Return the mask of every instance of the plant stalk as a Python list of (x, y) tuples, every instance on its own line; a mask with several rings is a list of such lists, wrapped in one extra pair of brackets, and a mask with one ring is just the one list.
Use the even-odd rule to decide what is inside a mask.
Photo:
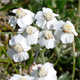
[(1, 45), (0, 46), (3, 50), (5, 54), (8, 58), (10, 62), (18, 75), (19, 73), (12, 61), (4, 49)]
[(1, 22), (6, 26), (12, 31), (14, 35), (16, 35), (13, 29), (7, 24), (0, 20), (0, 22)]
[(72, 80), (74, 80), (75, 72), (75, 64), (76, 60), (75, 53), (75, 44), (73, 40), (73, 69)]
[(77, 29), (76, 29), (78, 32), (79, 25), (80, 13), (80, 0), (78, 2), (78, 10), (77, 14), (78, 16), (76, 21), (76, 25)]

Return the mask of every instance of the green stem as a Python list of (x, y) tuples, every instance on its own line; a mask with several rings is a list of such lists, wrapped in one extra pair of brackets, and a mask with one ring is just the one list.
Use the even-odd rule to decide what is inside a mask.
[(48, 62), (52, 59), (55, 54), (55, 51), (48, 60)]
[(55, 46), (55, 50), (58, 56), (59, 59), (60, 57), (60, 48), (56, 47)]
[(44, 64), (46, 62), (45, 59), (44, 52), (45, 54), (46, 48), (42, 49), (38, 52), (40, 52), (40, 56), (42, 60), (42, 64)]
[(18, 67), (20, 64), (21, 66), (26, 68), (27, 70), (28, 68), (29, 67), (25, 65), (21, 63), (22, 64), (18, 63), (17, 62)]
[(6, 66), (6, 64), (2, 63), (0, 63), (0, 67), (2, 64), (2, 66)]
[(8, 58), (11, 63), (17, 74), (19, 74), (19, 73), (12, 61), (4, 49), (1, 45), (0, 46), (3, 50), (5, 54)]
[(28, 66), (29, 67), (32, 63), (34, 59), (33, 54), (33, 50), (29, 50), (31, 51), (28, 51), (29, 55), (29, 60), (28, 58), (26, 66)]
[(9, 62), (9, 60), (0, 58), (0, 62), (7, 63)]
[(54, 64), (53, 68), (54, 66), (55, 68), (55, 66), (59, 60), (59, 57)]
[(78, 11), (77, 15), (78, 15), (76, 22), (77, 32), (78, 30), (78, 28), (80, 16), (80, 0), (78, 2)]
[[(70, 57), (65, 60), (65, 61), (60, 58), (59, 61), (64, 64), (69, 63), (73, 58), (74, 57)], [(64, 56), (63, 59), (65, 59)]]
[(70, 52), (72, 48), (73, 47), (70, 47), (65, 50), (61, 51), (62, 55), (64, 56), (70, 54)]
[(10, 63), (9, 61), (3, 73), (5, 73), (5, 70), (6, 72), (8, 68), (10, 64)]
[(14, 35), (16, 35), (13, 29), (7, 24), (0, 20), (0, 22), (1, 22), (5, 25), (12, 31)]
[[(13, 32), (0, 32), (0, 34), (13, 34)], [(14, 33), (19, 34), (17, 32)]]
[(74, 80), (75, 72), (75, 64), (76, 60), (75, 55), (75, 44), (73, 40), (73, 71), (72, 80)]

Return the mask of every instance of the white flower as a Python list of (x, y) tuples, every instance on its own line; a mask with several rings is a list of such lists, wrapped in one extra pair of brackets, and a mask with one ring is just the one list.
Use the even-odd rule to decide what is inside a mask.
[(11, 12), (15, 13), (18, 18), (17, 21), (17, 25), (18, 23), (19, 27), (26, 27), (24, 26), (29, 25), (33, 23), (34, 19), (33, 16), (34, 18), (34, 13), (29, 10), (21, 8), (17, 8), (19, 9), (13, 9), (13, 11)]
[(11, 27), (14, 27), (17, 23), (17, 18), (13, 16), (9, 19), (9, 23)]
[(28, 75), (22, 76), (18, 74), (16, 74), (11, 78), (8, 80), (34, 80), (34, 77), (32, 77)]
[(41, 31), (39, 35), (39, 39), (38, 44), (39, 42), (40, 46), (44, 46), (48, 49), (53, 48), (57, 45), (57, 43), (52, 33), (52, 31), (46, 30), (42, 31)]
[(22, 62), (23, 60), (27, 60), (29, 57), (28, 53), (26, 51), (30, 50), (31, 48), (31, 47), (27, 45), (25, 39), (22, 35), (19, 34), (14, 36), (13, 35), (12, 39), (10, 39), (9, 43), (12, 49), (9, 49), (7, 52), (7, 53), (10, 57), (12, 59), (16, 62)]
[(35, 44), (37, 44), (38, 40), (38, 34), (39, 32), (37, 28), (32, 26), (28, 26), (24, 28), (21, 28), (17, 31), (20, 32), (24, 32), (23, 36), (26, 38), (26, 41), (28, 45)]
[(42, 11), (38, 11), (36, 15), (35, 16), (36, 21), (37, 19), (36, 24), (43, 29), (53, 29), (54, 25), (54, 24), (57, 20), (55, 17), (59, 15), (54, 13), (53, 12), (50, 8), (47, 8), (43, 7)]
[(60, 21), (56, 21), (54, 24), (53, 30), (54, 29), (55, 30), (59, 30), (63, 25), (64, 24), (66, 23), (61, 20)]
[[(45, 65), (39, 64), (37, 65), (32, 67), (33, 70), (31, 73), (31, 77), (32, 76), (34, 76), (36, 80), (57, 80), (57, 78), (56, 73), (57, 73), (53, 67), (53, 64), (52, 64), (48, 62), (44, 64)], [(32, 74), (33, 71), (34, 73), (35, 74), (37, 75), (37, 77), (33, 75)], [(36, 72), (34, 72), (35, 70)]]
[[(54, 34), (57, 39), (63, 41), (61, 42), (65, 44), (68, 43), (72, 43), (74, 39), (74, 35), (77, 36), (78, 34), (75, 30), (75, 28), (73, 24), (69, 21), (65, 21), (67, 22), (62, 22), (60, 26), (58, 25), (60, 29), (57, 29), (54, 33)], [(61, 25), (62, 25), (62, 26), (61, 27)]]

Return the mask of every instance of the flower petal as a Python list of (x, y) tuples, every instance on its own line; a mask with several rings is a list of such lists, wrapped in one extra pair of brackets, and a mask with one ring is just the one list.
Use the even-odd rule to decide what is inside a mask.
[(22, 48), (23, 46), (24, 51), (28, 51), (32, 48), (30, 46), (26, 44), (26, 40), (24, 40), (21, 42)]
[(38, 40), (38, 33), (36, 33), (31, 35), (27, 35), (25, 36), (26, 40), (26, 43), (29, 45), (33, 44), (37, 44)]
[(61, 19), (61, 21), (56, 21), (54, 24), (54, 25), (53, 29), (56, 30), (60, 29), (65, 23), (65, 21), (64, 23)]
[(22, 62), (23, 60), (27, 60), (29, 57), (28, 53), (24, 51), (20, 53), (17, 53), (17, 54), (13, 56), (13, 60), (16, 62)]
[(57, 44), (55, 40), (53, 39), (48, 39), (47, 41), (46, 39), (45, 45), (47, 49), (50, 49), (51, 47), (51, 49), (55, 47)]
[(59, 14), (52, 13), (53, 16), (59, 16)]
[(13, 59), (13, 55), (17, 54), (18, 53), (13, 50), (14, 49), (9, 49), (7, 52), (7, 53), (11, 59)]
[(57, 29), (54, 33), (54, 35), (55, 39), (59, 41), (60, 39), (61, 41), (61, 35), (65, 33), (60, 29), (58, 31)]
[(17, 21), (18, 26), (21, 27), (21, 28), (27, 26), (22, 22), (22, 18), (18, 18)]
[(44, 19), (43, 18), (39, 18), (38, 20), (37, 18), (36, 24), (40, 27), (43, 25), (44, 21)]
[(51, 68), (52, 66), (53, 68), (53, 64), (52, 64), (48, 62), (47, 62), (41, 67), (45, 67), (47, 70)]
[(42, 38), (40, 38), (38, 42), (40, 46), (44, 46), (45, 44), (45, 40), (43, 36)]
[(43, 17), (43, 12), (42, 11), (38, 11), (36, 15), (35, 14), (35, 19), (38, 19)]
[(52, 30), (54, 26), (54, 23), (58, 20), (56, 18), (52, 18), (54, 19), (47, 22), (47, 29), (48, 29)]
[(52, 13), (53, 12), (50, 8), (46, 8), (44, 6), (42, 10), (44, 11), (42, 12), (48, 12)]
[(24, 9), (25, 12), (32, 17), (34, 17), (35, 14), (29, 10)]
[(17, 13), (17, 10), (19, 9), (13, 9), (12, 11), (13, 13)]
[(13, 55), (13, 60), (16, 62), (20, 62), (19, 59), (20, 59), (20, 55), (19, 54), (21, 53), (15, 53), (17, 54)]
[(22, 41), (25, 41), (25, 38), (20, 34), (16, 34), (18, 35), (13, 36), (9, 41), (10, 46), (12, 46), (16, 44), (16, 43), (20, 43), (20, 45)]
[(42, 31), (39, 33), (39, 38), (43, 37), (46, 30)]
[(47, 25), (45, 19), (43, 23), (41, 26), (41, 28), (46, 30), (47, 29)]
[(61, 39), (61, 40), (64, 44), (68, 43), (72, 43), (74, 39), (74, 35), (73, 34), (69, 34), (66, 33), (62, 34)]
[(22, 17), (22, 21), (25, 25), (29, 25), (32, 24), (33, 21), (30, 15), (26, 15), (25, 17)]
[(25, 27), (21, 28), (19, 28), (18, 31), (18, 33), (23, 33), (25, 29)]
[(10, 26), (13, 27), (17, 24), (17, 18), (13, 16), (9, 19)]
[(73, 34), (76, 36), (78, 36), (78, 34), (74, 28), (73, 30)]
[(22, 78), (22, 76), (18, 74), (16, 74), (11, 78), (8, 80), (18, 80)]
[(24, 51), (25, 52), (21, 52), (22, 56), (23, 56), (23, 60), (21, 61), (26, 60), (30, 57), (29, 56), (28, 53)]

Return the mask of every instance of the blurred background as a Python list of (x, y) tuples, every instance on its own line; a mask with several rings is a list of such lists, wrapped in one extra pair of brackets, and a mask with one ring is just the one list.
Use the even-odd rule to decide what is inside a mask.
[[(9, 22), (9, 20), (11, 16), (15, 16), (16, 15), (11, 12), (13, 10), (11, 9), (15, 9), (19, 7), (20, 7), (31, 10), (33, 12), (36, 14), (38, 10), (39, 11), (42, 10), (43, 7), (47, 7), (52, 9), (54, 13), (60, 14), (58, 15), (60, 16), (56, 18), (59, 20), (63, 20), (64, 21), (69, 20), (74, 24), (75, 28), (78, 33), (78, 37), (75, 37), (75, 41), (76, 61), (75, 76), (75, 80), (80, 80), (80, 0), (0, 0), (0, 47), (1, 45), (0, 50), (0, 80), (8, 80), (11, 76), (11, 75), (15, 74), (15, 71), (7, 57), (6, 58), (5, 51), (7, 51), (9, 48), (8, 42), (9, 40), (13, 35), (13, 31), (12, 33), (13, 30), (16, 32), (18, 28), (17, 24), (16, 27), (10, 27)], [(58, 80), (71, 80), (73, 65), (73, 58), (72, 60), (73, 53), (72, 48), (72, 44), (69, 44), (65, 45), (61, 43), (60, 43), (57, 48), (58, 50), (57, 54), (56, 52), (56, 48), (54, 49), (47, 50), (45, 53), (46, 58), (49, 58), (50, 56), (50, 62), (55, 63), (57, 60), (57, 65), (56, 63), (55, 68), (57, 71)], [(21, 64), (23, 68), (23, 72), (27, 73), (27, 68), (28, 62), (22, 62), (22, 64), (17, 63), (13, 62), (16, 67), (17, 67), (18, 69)], [(38, 63), (41, 63), (41, 61), (39, 57), (38, 58)], [(37, 24), (33, 23), (34, 26), (37, 26), (35, 25)], [(2, 46), (4, 49), (4, 50), (1, 48)], [(54, 53), (54, 55), (51, 54)], [(32, 62), (33, 61), (29, 62), (32, 63)]]

